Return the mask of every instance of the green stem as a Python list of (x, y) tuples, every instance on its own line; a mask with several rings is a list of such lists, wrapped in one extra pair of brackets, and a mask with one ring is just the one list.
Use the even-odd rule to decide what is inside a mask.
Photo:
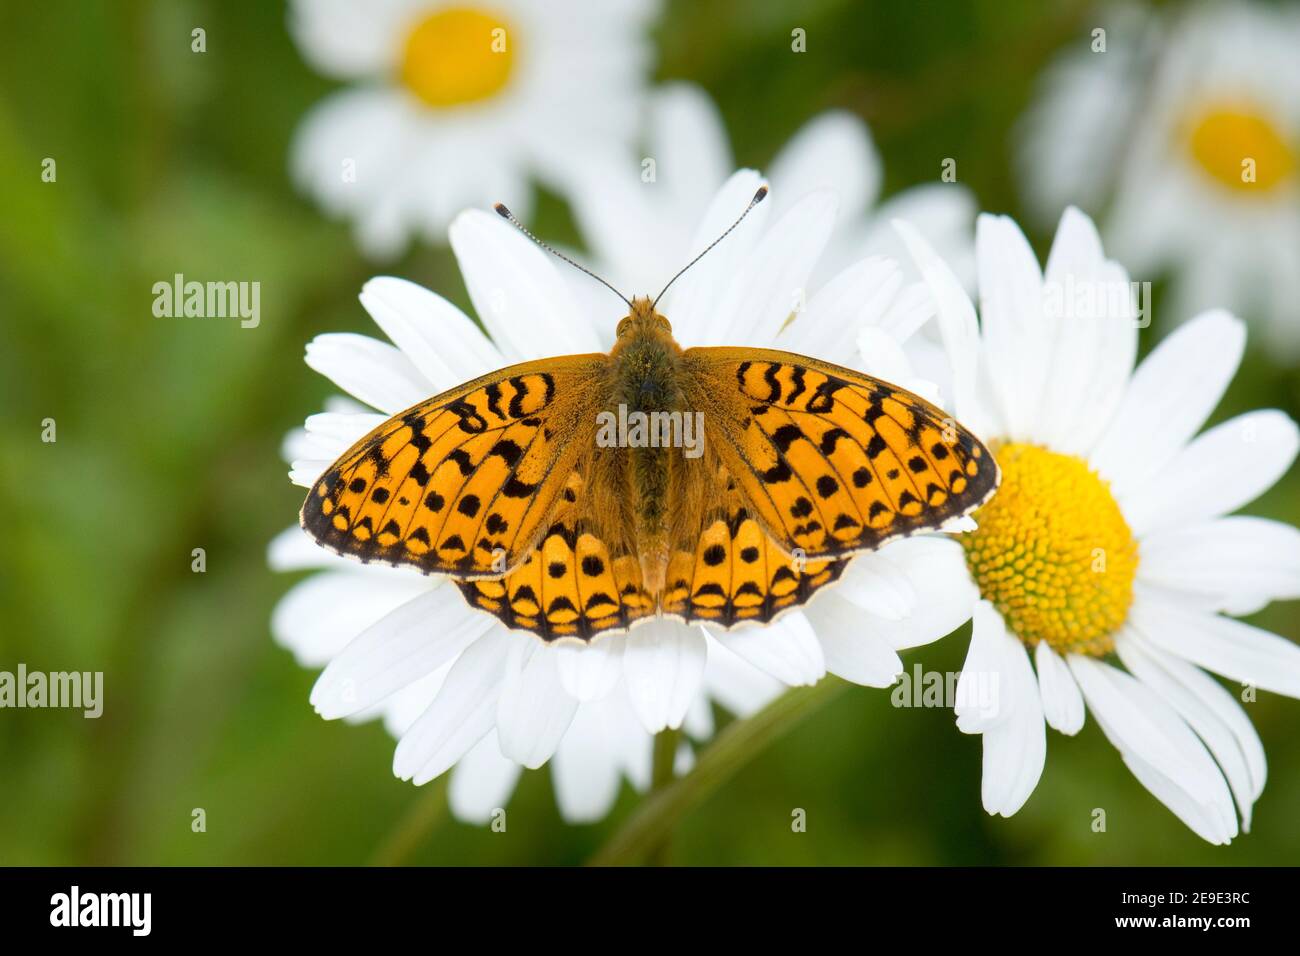
[(670, 784), (674, 778), (674, 765), (681, 734), (681, 730), (668, 728), (655, 735), (654, 742), (651, 784), (651, 790), (658, 790)]
[(447, 774), (444, 774), (419, 793), (409, 808), (372, 856), (369, 865), (387, 867), (402, 865), (427, 837), (447, 812)]
[(700, 755), (691, 772), (652, 792), (613, 836), (589, 861), (589, 865), (603, 866), (633, 864), (645, 859), (662, 846), (684, 816), (711, 794), (769, 745), (797, 724), (800, 720), (837, 696), (849, 685), (841, 679), (829, 675), (813, 686), (791, 689), (750, 718), (732, 722)]
[[(655, 735), (653, 746), (651, 789), (652, 793), (659, 791), (672, 784), (675, 774), (675, 760), (682, 733), (679, 729), (668, 728)], [(647, 863), (656, 866), (668, 865), (672, 833), (663, 833), (661, 841), (647, 850)]]

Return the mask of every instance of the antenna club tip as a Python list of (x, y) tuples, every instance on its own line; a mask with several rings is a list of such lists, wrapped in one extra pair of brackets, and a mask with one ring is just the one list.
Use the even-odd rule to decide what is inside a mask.
[(752, 201), (755, 203), (762, 201), (767, 196), (770, 188), (765, 184), (758, 189), (755, 194)]
[(504, 203), (498, 202), (493, 204), (493, 209), (503, 218), (508, 219), (512, 219), (512, 214), (508, 208)]

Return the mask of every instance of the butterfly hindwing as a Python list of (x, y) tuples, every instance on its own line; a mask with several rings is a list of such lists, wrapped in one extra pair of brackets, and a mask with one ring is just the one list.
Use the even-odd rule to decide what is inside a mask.
[(664, 613), (725, 628), (748, 623), (765, 623), (779, 616), (782, 612), (808, 601), (814, 592), (838, 579), (846, 562), (833, 560), (808, 561), (787, 554), (740, 505), (717, 511), (706, 523), (693, 550), (678, 549), (670, 559), (666, 586), (660, 602)]
[(302, 525), (318, 542), (342, 554), (464, 577), (498, 576), (521, 563), (546, 527), (574, 464), (591, 448), (595, 417), (607, 372), (608, 356), (596, 354), (542, 360), (504, 368), (422, 402), (388, 420), (357, 442), (316, 481), (299, 515)]
[(975, 437), (937, 407), (902, 389), (859, 372), (791, 353), (748, 348), (693, 348), (683, 353), (684, 389), (693, 406), (704, 411), (706, 437), (732, 474), (750, 512), (783, 550), (810, 559), (835, 557), (878, 548), (891, 539), (932, 529), (981, 505), (997, 487), (999, 472), (992, 455)]
[(569, 638), (588, 643), (598, 633), (627, 630), (637, 621), (656, 613), (655, 599), (644, 588), (638, 557), (603, 537), (597, 522), (587, 519), (591, 505), (581, 473), (574, 472), (566, 483), (564, 497), (546, 531), (516, 569), (501, 579), (457, 582), (470, 605), (491, 613), (512, 629), (528, 630), (548, 643)]

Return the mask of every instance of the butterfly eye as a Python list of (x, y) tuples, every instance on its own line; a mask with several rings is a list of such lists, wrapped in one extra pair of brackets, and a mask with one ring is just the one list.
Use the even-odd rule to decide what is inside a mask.
[(628, 328), (632, 318), (628, 316), (620, 320), (620, 321), (616, 328), (616, 336), (620, 338), (624, 335)]
[(671, 333), (672, 329), (671, 325), (665, 317), (656, 313), (656, 321), (658, 329), (666, 333)]

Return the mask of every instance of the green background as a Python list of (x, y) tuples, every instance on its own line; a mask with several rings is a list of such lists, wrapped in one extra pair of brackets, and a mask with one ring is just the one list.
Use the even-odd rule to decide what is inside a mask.
[[(322, 331), (376, 332), (355, 298), (363, 281), (379, 271), (408, 277), (469, 305), (449, 252), (418, 245), (396, 264), (376, 268), (358, 256), (346, 225), (326, 220), (287, 183), (286, 148), (298, 120), (334, 86), (307, 67), (286, 33), (284, 7), (271, 2), (57, 2), (0, 9), (0, 501), (0, 669), (104, 670), (106, 710), (98, 721), (71, 711), (0, 711), (0, 864), (363, 863), (406, 825), (436, 811), (437, 796), (391, 776), (392, 741), (379, 726), (322, 722), (306, 703), (316, 672), (300, 669), (269, 637), (269, 612), (294, 579), (266, 570), (265, 543), (294, 520), (302, 492), (288, 484), (278, 452), (283, 434), (319, 406), (331, 387), (301, 362), (304, 343)], [(1050, 733), (1047, 769), (1028, 805), (1011, 820), (989, 818), (979, 806), (980, 741), (957, 733), (950, 710), (894, 711), (886, 691), (852, 688), (773, 743), (680, 824), (665, 858), (678, 863), (1100, 864), (1293, 863), (1300, 859), (1300, 703), (1264, 693), (1248, 708), (1270, 755), (1270, 780), (1256, 808), (1255, 832), (1222, 849), (1201, 842), (1134, 780), (1091, 719), (1076, 739)], [(934, 178), (947, 155), (986, 209), (1020, 215), (1009, 132), (1031, 97), (1035, 76), (1063, 44), (1087, 42), (1087, 6), (1030, 2), (929, 4), (822, 2), (770, 3), (674, 2), (657, 28), (658, 79), (694, 79), (715, 97), (728, 123), (738, 163), (762, 166), (803, 122), (827, 106), (849, 107), (869, 121), (886, 165), (886, 194)], [(572, 828), (559, 819), (547, 770), (524, 774), (503, 835), (440, 817), (407, 857), (425, 863), (574, 863), (596, 850), (638, 803), (629, 787), (606, 823)], [(155, 319), (150, 286), (175, 274), (262, 282), (261, 327), (243, 331), (235, 320)], [(1252, 350), (1215, 420), (1252, 407), (1281, 407), (1300, 419), (1300, 373)], [(1300, 470), (1295, 469), (1248, 512), (1300, 521)], [(928, 669), (959, 670), (967, 641), (964, 633), (904, 656)], [(536, 221), (544, 235), (577, 241), (563, 203), (548, 197)], [(1296, 640), (1300, 632), (1295, 603), (1275, 605), (1251, 620)], [(789, 53), (791, 27), (808, 30), (808, 53)], [(57, 419), (58, 443), (40, 442), (41, 420)], [(207, 53), (189, 51), (194, 26), (207, 29)], [(42, 158), (57, 159), (57, 183), (40, 182)], [(207, 549), (207, 573), (190, 572), (193, 547)], [(790, 832), (793, 807), (808, 811), (807, 833)], [(1108, 833), (1091, 832), (1092, 808), (1107, 810)], [(190, 832), (193, 807), (206, 808), (207, 832)], [(1029, 232), (1041, 253), (1051, 236)]]

